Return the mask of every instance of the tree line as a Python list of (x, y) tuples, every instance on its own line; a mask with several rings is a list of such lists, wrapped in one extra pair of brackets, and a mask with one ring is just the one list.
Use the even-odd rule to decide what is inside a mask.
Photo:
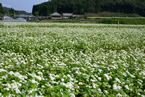
[(36, 5), (34, 5), (32, 10), (32, 14), (36, 16), (47, 16), (54, 12), (65, 13), (84, 14), (87, 13), (93, 13), (106, 12), (110, 12), (127, 13), (138, 14), (142, 16), (145, 16), (145, 0), (52, 0)]
[(0, 5), (0, 15), (4, 14), (5, 12), (4, 7), (3, 9), (1, 2)]

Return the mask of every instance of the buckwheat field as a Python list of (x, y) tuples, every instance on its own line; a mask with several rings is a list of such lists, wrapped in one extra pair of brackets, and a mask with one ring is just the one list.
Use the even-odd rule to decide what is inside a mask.
[(0, 97), (11, 97), (15, 96), (19, 97), (36, 97), (40, 96), (51, 97), (112, 97), (145, 97), (145, 40), (145, 25), (120, 25), (116, 25), (96, 24), (62, 23), (2, 23), (1, 21), (0, 26)]

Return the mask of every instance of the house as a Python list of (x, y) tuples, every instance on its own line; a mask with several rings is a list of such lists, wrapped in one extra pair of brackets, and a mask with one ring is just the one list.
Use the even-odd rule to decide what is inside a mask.
[(12, 18), (8, 16), (3, 16), (2, 20), (6, 18)]
[(54, 13), (50, 15), (51, 19), (62, 19), (62, 18), (61, 14), (60, 14), (56, 12), (54, 12)]
[(72, 17), (73, 15), (73, 13), (63, 13), (63, 19), (68, 19)]

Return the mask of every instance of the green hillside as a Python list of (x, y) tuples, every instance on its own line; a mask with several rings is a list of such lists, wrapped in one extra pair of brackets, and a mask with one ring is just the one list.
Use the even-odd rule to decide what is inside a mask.
[(16, 10), (12, 8), (5, 7), (4, 8), (0, 2), (0, 16), (2, 16), (6, 14), (11, 15), (9, 16), (13, 16), (15, 14), (31, 14), (25, 11)]
[[(17, 11), (18, 14), (31, 14), (27, 12), (26, 11), (14, 10)], [(2, 7), (7, 11), (10, 11), (12, 9), (7, 7)]]
[(107, 12), (123, 13), (132, 14), (137, 14), (141, 16), (145, 16), (145, 0), (76, 0), (50, 0), (52, 1), (45, 2), (41, 4), (35, 5), (34, 4), (33, 9), (32, 11), (33, 15), (40, 15), (45, 16), (49, 15), (54, 12), (56, 11), (60, 13), (65, 13), (63, 12), (78, 14), (92, 13)]

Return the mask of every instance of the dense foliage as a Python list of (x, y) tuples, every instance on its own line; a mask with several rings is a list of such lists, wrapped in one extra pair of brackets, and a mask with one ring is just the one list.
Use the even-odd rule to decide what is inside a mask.
[(112, 97), (145, 97), (145, 54), (144, 50), (145, 38), (145, 25), (120, 25), (120, 29), (117, 25), (90, 24), (85, 24), (55, 23), (1, 23), (0, 26), (0, 97), (27, 96), (32, 96), (39, 97), (37, 96), (54, 97)]
[(52, 0), (38, 5), (34, 5), (33, 8), (32, 13), (35, 15), (41, 15), (46, 16), (56, 11), (60, 13), (70, 12), (71, 13), (77, 14), (92, 13), (102, 12), (105, 11), (112, 12), (129, 13), (133, 13), (138, 14), (144, 16), (145, 16), (145, 0)]
[(4, 10), (5, 8), (6, 14), (12, 15), (17, 14), (31, 14), (25, 11), (16, 10), (12, 8), (4, 7), (3, 6)]
[(0, 5), (0, 15), (4, 14), (5, 12), (4, 7), (3, 9), (1, 2)]

